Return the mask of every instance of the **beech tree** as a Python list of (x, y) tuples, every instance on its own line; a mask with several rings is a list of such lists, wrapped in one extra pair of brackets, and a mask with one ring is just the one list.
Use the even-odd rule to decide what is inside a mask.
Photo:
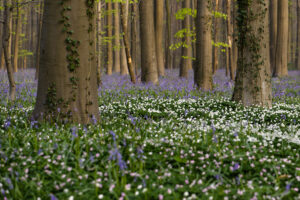
[(85, 1), (45, 0), (41, 44), (40, 66), (38, 84), (37, 98), (32, 117), (39, 120), (55, 120), (80, 123), (84, 124), (92, 122), (99, 119), (99, 113), (97, 99), (97, 83), (94, 32), (95, 22), (94, 18), (95, 12), (95, 1), (91, 0)]
[(238, 23), (238, 65), (234, 91), (232, 99), (235, 101), (243, 103), (244, 106), (259, 105), (269, 107), (272, 105), (271, 80), (270, 67), (269, 36), (268, 1), (254, 0), (237, 0), (238, 8), (237, 25)]
[(297, 47), (296, 51), (297, 49), (296, 63), (297, 69), (300, 70), (300, 0), (297, 0)]
[(130, 45), (128, 37), (128, 15), (126, 11), (127, 9), (128, 11), (128, 0), (126, 0), (126, 3), (122, 4), (121, 8), (122, 18), (122, 27), (124, 34), (123, 38), (124, 42), (126, 57), (127, 64), (128, 68), (128, 71), (130, 75), (132, 83), (136, 83), (135, 66), (133, 62), (132, 63), (132, 58), (130, 50)]
[(110, 75), (112, 74), (113, 66), (113, 49), (112, 40), (113, 30), (112, 32), (113, 26), (113, 21), (112, 8), (112, 4), (111, 0), (109, 0), (107, 3), (107, 9), (108, 13), (107, 20), (107, 35), (109, 42), (108, 40), (107, 53), (107, 74)]
[(11, 35), (11, 11), (12, 9), (10, 0), (4, 0), (4, 17), (3, 24), (2, 43), (3, 53), (6, 67), (8, 76), (9, 84), (9, 94), (10, 100), (15, 100), (16, 86), (13, 74), (13, 71), (11, 63), (11, 58), (10, 51), (11, 45), (10, 47)]
[(276, 43), (275, 62), (275, 66), (273, 74), (273, 76), (280, 77), (287, 76), (288, 74), (288, 45), (288, 8), (289, 10), (288, 3), (289, 5), (288, 0), (279, 0), (277, 8), (278, 8), (278, 16), (277, 23), (278, 21), (277, 28)]
[(209, 10), (209, 1), (203, 0), (197, 0), (197, 7), (196, 30), (196, 60), (193, 65), (194, 71), (194, 81), (196, 85), (199, 89), (206, 90), (212, 90), (213, 83), (212, 82), (212, 42), (211, 30), (212, 18), (211, 13)]
[(164, 58), (163, 47), (163, 36), (164, 22), (163, 17), (164, 19), (164, 0), (155, 0), (155, 11), (156, 15), (155, 18), (155, 22), (156, 46), (156, 52), (157, 62), (158, 72), (159, 76), (164, 76), (165, 74)]
[(119, 2), (114, 2), (114, 28), (113, 26), (114, 32), (114, 58), (113, 67), (113, 71), (119, 73), (121, 68), (120, 61), (121, 63), (121, 59), (120, 48), (121, 47), (120, 40), (120, 21), (119, 6)]
[(141, 78), (142, 82), (152, 82), (153, 84), (157, 84), (158, 82), (157, 62), (156, 55), (155, 39), (154, 22), (154, 2), (151, 0), (141, 0), (140, 3), (139, 7), (140, 11), (140, 24), (141, 32), (140, 30), (141, 44), (142, 48), (141, 49), (141, 65), (142, 63), (141, 69), (142, 73)]
[(275, 68), (276, 49), (277, 31), (277, 22), (278, 10), (277, 8), (278, 4), (278, 0), (274, 0), (270, 1), (270, 7), (269, 11), (270, 17), (270, 58), (271, 72), (274, 72)]
[[(188, 73), (191, 68), (192, 70), (192, 56), (193, 58), (192, 51), (192, 42), (191, 35), (190, 33), (192, 29), (190, 16), (188, 15), (186, 15), (183, 22), (183, 27), (186, 31), (185, 43), (185, 47), (183, 49), (181, 61), (180, 66), (180, 71), (179, 76), (181, 77), (188, 78)], [(183, 8), (190, 8), (191, 6), (191, 2), (190, 0), (186, 0), (182, 2), (183, 6)]]

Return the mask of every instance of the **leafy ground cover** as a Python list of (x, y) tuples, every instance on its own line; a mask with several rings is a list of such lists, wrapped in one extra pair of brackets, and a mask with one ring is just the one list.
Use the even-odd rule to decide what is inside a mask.
[(160, 86), (138, 84), (133, 86), (127, 77), (115, 75), (111, 77), (103, 76), (103, 87), (99, 88), (99, 108), (101, 115), (101, 121), (89, 126), (48, 124), (28, 120), (34, 105), (36, 93), (36, 83), (33, 79), (35, 71), (27, 70), (16, 75), (18, 92), (17, 101), (13, 104), (8, 103), (6, 99), (8, 87), (4, 71), (0, 73), (0, 199), (161, 199), (300, 199), (300, 72), (290, 72), (291, 76), (286, 79), (273, 79), (273, 91), (274, 101), (272, 109), (254, 107), (246, 107), (230, 101), (233, 85), (224, 75), (224, 71), (219, 71), (214, 78), (215, 89), (208, 93), (196, 91), (193, 87), (192, 78), (178, 80), (176, 71), (170, 71), (166, 77), (160, 80)]

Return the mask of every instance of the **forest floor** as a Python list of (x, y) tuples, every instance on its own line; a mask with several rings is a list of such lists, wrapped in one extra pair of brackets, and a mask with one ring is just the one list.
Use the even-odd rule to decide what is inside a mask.
[(219, 71), (214, 78), (215, 89), (210, 92), (196, 91), (193, 86), (192, 74), (188, 80), (177, 78), (177, 71), (169, 71), (166, 77), (161, 79), (159, 86), (139, 84), (132, 85), (128, 77), (116, 75), (103, 77), (103, 85), (99, 90), (99, 106), (101, 121), (96, 124), (87, 126), (42, 124), (28, 120), (34, 106), (36, 91), (36, 84), (33, 70), (16, 73), (17, 87), (17, 100), (14, 105), (7, 103), (8, 84), (4, 72), (0, 72), (0, 199), (129, 199), (251, 199), (300, 199), (300, 71), (290, 72), (290, 77), (282, 79), (273, 79), (273, 107), (269, 109), (254, 107), (246, 107), (230, 101), (234, 83), (225, 78), (224, 71)]

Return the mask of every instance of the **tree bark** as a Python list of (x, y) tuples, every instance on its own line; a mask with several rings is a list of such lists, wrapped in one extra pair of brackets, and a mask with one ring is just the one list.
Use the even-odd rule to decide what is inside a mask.
[(172, 37), (171, 20), (171, 9), (170, 0), (166, 0), (166, 6), (167, 24), (167, 29), (166, 46), (166, 64), (166, 68), (168, 69), (172, 69), (173, 67), (173, 55), (171, 49), (169, 47), (171, 46), (172, 42)]
[(121, 50), (120, 37), (120, 25), (119, 2), (115, 2), (114, 5), (114, 28), (115, 32), (114, 37), (115, 37), (114, 42), (114, 58), (113, 67), (113, 71), (117, 73), (120, 73), (121, 65), (120, 67), (121, 57), (121, 53), (120, 55)]
[(209, 7), (209, 1), (197, 0), (197, 4), (196, 39), (196, 60), (193, 67), (194, 69), (194, 81), (197, 87), (205, 91), (212, 90), (212, 46), (211, 42), (212, 40), (211, 31), (212, 17), (208, 7)]
[(142, 82), (150, 82), (154, 84), (158, 84), (158, 78), (157, 65), (155, 41), (154, 24), (154, 8), (153, 1), (151, 0), (142, 0), (140, 3), (140, 13), (141, 43), (142, 48), (141, 50), (142, 70), (142, 74), (141, 78)]
[[(0, 11), (0, 39), (1, 37), (0, 44), (0, 69), (3, 70), (4, 68), (4, 58), (2, 44), (3, 40), (2, 42), (3, 32), (3, 23), (5, 22), (1, 21), (2, 18), (2, 20), (4, 19), (3, 15), (3, 11)], [(1, 1), (0, 4), (0, 6), (3, 6), (3, 1)]]
[(19, 4), (16, 0), (15, 2), (16, 14), (16, 21), (15, 28), (16, 26), (15, 32), (14, 49), (13, 66), (14, 72), (18, 72), (18, 61), (19, 55), (18, 57), (19, 51), (19, 38), (21, 30), (21, 24), (20, 11)]
[(237, 10), (236, 5), (237, 5), (236, 1), (232, 1), (232, 7), (231, 5), (232, 13), (232, 18), (231, 22), (233, 29), (232, 34), (232, 60), (231, 67), (233, 72), (234, 72), (232, 77), (230, 78), (233, 80), (235, 80), (236, 73), (237, 69), (238, 59), (238, 54), (237, 39), (237, 35), (238, 35), (236, 30), (238, 29), (236, 19), (237, 14)]
[(270, 2), (270, 39), (270, 56), (271, 72), (273, 73), (275, 70), (276, 47), (277, 31), (278, 10), (277, 5), (278, 7), (278, 0), (273, 0), (271, 1)]
[(235, 101), (243, 103), (243, 105), (248, 106), (257, 105), (262, 106), (271, 107), (272, 103), (271, 78), (270, 67), (269, 34), (268, 5), (268, 1), (254, 0), (252, 2), (248, 2), (248, 0), (237, 0), (239, 12), (238, 10), (239, 15), (237, 16), (238, 22), (239, 39), (238, 40), (238, 66), (234, 91), (232, 99)]
[(113, 33), (112, 32), (113, 20), (112, 9), (112, 5), (111, 1), (108, 1), (107, 4), (107, 12), (108, 10), (107, 23), (108, 27), (107, 30), (107, 34), (109, 42), (108, 41), (107, 58), (107, 74), (110, 75), (112, 74), (113, 62), (113, 52), (112, 37)]
[[(4, 70), (5, 66), (5, 62), (3, 48), (2, 49), (3, 44), (3, 40), (1, 40), (2, 44), (0, 48), (1, 50), (2, 48), (0, 64), (1, 70)], [(2, 35), (1, 39), (3, 37)]]
[(229, 46), (226, 52), (227, 59), (227, 63), (230, 73), (230, 79), (233, 80), (234, 80), (235, 76), (235, 70), (237, 70), (233, 67), (237, 66), (234, 64), (233, 47), (233, 25), (234, 27), (233, 23), (234, 23), (231, 16), (232, 8), (231, 0), (227, 0), (226, 8), (227, 10), (227, 39)]
[(279, 0), (278, 3), (278, 21), (277, 32), (276, 47), (275, 68), (273, 75), (275, 77), (283, 77), (288, 75), (288, 0)]
[(101, 77), (101, 44), (102, 46), (101, 39), (101, 33), (102, 29), (101, 22), (101, 17), (102, 13), (101, 12), (102, 7), (102, 3), (100, 0), (97, 4), (97, 23), (97, 29), (96, 34), (97, 46), (96, 50), (97, 48), (97, 84), (99, 88), (102, 84)]
[(41, 2), (39, 7), (39, 11), (38, 26), (38, 35), (37, 40), (36, 55), (36, 59), (35, 63), (36, 65), (35, 80), (39, 79), (38, 78), (39, 68), (40, 52), (40, 47), (42, 27), (43, 11), (43, 2)]
[(10, 44), (9, 46), (11, 34), (10, 32), (11, 30), (10, 24), (11, 20), (11, 14), (12, 8), (10, 7), (11, 5), (11, 1), (9, 0), (4, 0), (4, 20), (3, 27), (2, 42), (3, 40), (2, 46), (4, 54), (4, 57), (6, 65), (7, 72), (9, 83), (9, 96), (10, 100), (14, 101), (15, 100), (16, 86), (14, 79), (12, 66), (11, 65), (11, 58), (9, 54), (9, 52)]
[[(128, 7), (124, 4), (123, 3), (121, 8), (122, 18), (122, 27), (124, 34), (123, 38), (125, 47), (126, 57), (129, 74), (130, 74), (131, 82), (135, 84), (136, 82), (135, 70), (134, 67), (135, 67), (133, 64), (131, 55), (130, 50), (130, 48), (128, 36), (128, 16), (126, 10)], [(129, 1), (126, 1), (126, 5), (128, 2)], [(135, 25), (136, 24), (132, 25), (135, 26)]]
[[(218, 46), (217, 48), (214, 44), (213, 49), (213, 74), (215, 74), (218, 69)], [(218, 37), (219, 20), (217, 17), (214, 17), (214, 42), (217, 43)], [(215, 11), (218, 12), (219, 10), (219, 0), (215, 0)], [(226, 67), (226, 75), (228, 75), (228, 67)]]
[[(66, 1), (62, 6), (59, 0), (45, 0), (44, 5), (44, 11), (41, 44), (41, 54), (38, 87), (36, 104), (32, 116), (38, 120), (43, 120), (85, 124), (94, 122), (99, 119), (99, 112), (97, 98), (97, 83), (95, 51), (94, 32), (95, 22), (94, 15), (86, 15), (91, 13), (95, 13), (95, 6), (88, 7), (85, 1)], [(71, 10), (63, 11), (65, 7), (71, 8)], [(63, 29), (67, 26), (70, 28)]]
[[(136, 71), (133, 73), (138, 74), (138, 68), (140, 65), (138, 61), (138, 55), (140, 55), (141, 54), (137, 54), (138, 33), (137, 29), (138, 27), (138, 7), (136, 2), (132, 3), (132, 24), (131, 29), (132, 27), (131, 36), (131, 45), (132, 61), (132, 65)], [(129, 69), (130, 76), (132, 81), (132, 75)]]
[(165, 74), (164, 58), (163, 43), (163, 37), (164, 19), (164, 0), (155, 0), (156, 9), (155, 10), (156, 12), (155, 21), (156, 19), (155, 24), (156, 42), (156, 55), (157, 59), (158, 75), (160, 76), (164, 76)]
[[(192, 52), (191, 29), (192, 31), (191, 22), (191, 17), (188, 15), (186, 15), (183, 22), (183, 28), (186, 29), (187, 33), (186, 31), (185, 44), (187, 45), (183, 47), (182, 56), (180, 66), (180, 72), (179, 76), (181, 77), (188, 78), (188, 73), (191, 68), (192, 70), (192, 57), (193, 57)], [(181, 3), (183, 4), (182, 7), (185, 8), (191, 8), (191, 2), (190, 0), (186, 0)]]
[(296, 66), (299, 71), (300, 69), (300, 0), (297, 0), (297, 53)]

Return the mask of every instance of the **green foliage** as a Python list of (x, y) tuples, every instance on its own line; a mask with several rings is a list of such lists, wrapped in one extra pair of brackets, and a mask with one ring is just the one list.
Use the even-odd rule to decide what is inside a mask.
[(29, 51), (25, 49), (20, 49), (18, 55), (20, 57), (22, 57), (33, 56), (33, 52)]
[(175, 15), (176, 19), (180, 20), (184, 20), (184, 18), (188, 16), (192, 16), (194, 18), (196, 17), (196, 13), (197, 13), (195, 9), (187, 8), (182, 8), (178, 10)]
[(221, 52), (226, 52), (226, 49), (229, 48), (229, 44), (221, 42), (216, 42), (212, 41), (212, 45), (218, 48), (221, 48)]
[(227, 14), (217, 11), (213, 11), (212, 13), (215, 18), (221, 18), (225, 20), (227, 20)]

